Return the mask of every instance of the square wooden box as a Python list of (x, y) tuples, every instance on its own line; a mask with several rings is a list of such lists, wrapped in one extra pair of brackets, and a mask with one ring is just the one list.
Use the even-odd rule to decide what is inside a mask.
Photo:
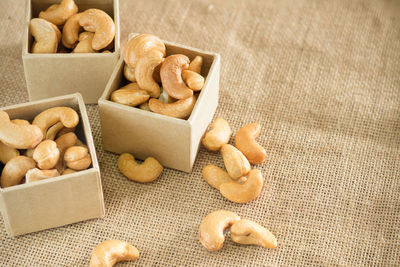
[(143, 160), (150, 156), (155, 157), (163, 166), (187, 172), (191, 172), (198, 150), (201, 138), (212, 119), (218, 104), (219, 86), (220, 58), (219, 54), (204, 51), (171, 42), (164, 41), (167, 49), (167, 55), (178, 54), (184, 54), (192, 60), (195, 56), (200, 55), (204, 58), (202, 73), (205, 78), (205, 82), (191, 115), (187, 120), (170, 117), (109, 101), (111, 93), (122, 86), (125, 81), (123, 74), (124, 62), (122, 57), (118, 62), (102, 96), (99, 100), (99, 109), (101, 122), (103, 143), (104, 149), (119, 154), (130, 151), (136, 158)]
[(114, 51), (111, 53), (98, 53), (76, 54), (72, 53), (64, 54), (60, 53), (50, 54), (31, 54), (30, 50), (33, 40), (32, 36), (29, 32), (29, 24), (31, 19), (38, 16), (39, 12), (45, 10), (52, 4), (61, 2), (58, 0), (26, 0), (26, 7), (23, 39), (22, 56), (27, 87), (30, 101), (36, 100), (78, 92), (81, 93), (86, 104), (95, 104), (101, 95), (119, 58), (120, 50), (119, 0), (75, 0), (80, 12), (90, 8), (97, 8), (102, 10), (109, 14), (114, 20), (116, 29), (116, 33), (114, 41)]
[(100, 171), (98, 163), (90, 126), (83, 100), (80, 94), (73, 94), (49, 99), (0, 108), (8, 113), (11, 119), (26, 119), (31, 121), (40, 112), (52, 107), (61, 106), (71, 107), (77, 111), (80, 117), (80, 121), (77, 128), (76, 133), (80, 140), (84, 140), (89, 150), (92, 160), (92, 164), (90, 168), (86, 170), (45, 180), (3, 188), (0, 188), (0, 208), (7, 232), (12, 236), (19, 235), (65, 225), (94, 218), (104, 217), (105, 213), (103, 195), (100, 175)]

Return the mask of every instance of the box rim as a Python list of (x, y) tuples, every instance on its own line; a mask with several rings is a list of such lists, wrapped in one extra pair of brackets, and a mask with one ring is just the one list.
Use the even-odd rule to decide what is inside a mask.
[[(61, 175), (52, 179), (47, 179), (40, 181), (29, 183), (20, 184), (13, 186), (5, 188), (0, 188), (0, 195), (7, 192), (33, 186), (38, 186), (42, 184), (58, 182), (58, 181), (74, 177), (83, 173), (81, 172), (89, 173), (93, 172), (98, 174), (100, 178), (100, 170), (94, 145), (94, 142), (91, 129), (83, 99), (80, 93), (72, 94), (39, 100), (30, 102), (21, 103), (9, 106), (4, 107), (0, 107), (0, 110), (16, 109), (33, 105), (42, 103), (46, 103), (61, 100), (76, 99), (78, 104), (82, 125), (85, 135), (87, 131), (89, 136), (85, 136), (88, 148), (91, 156), (92, 162), (92, 167), (88, 169), (74, 173), (66, 175)], [(102, 186), (100, 182), (100, 188), (102, 192)]]
[(54, 58), (76, 58), (99, 57), (111, 57), (120, 56), (120, 34), (119, 11), (119, 0), (113, 0), (113, 9), (114, 15), (113, 17), (116, 30), (114, 40), (114, 52), (110, 53), (51, 53), (35, 54), (29, 52), (28, 42), (29, 36), (29, 24), (32, 17), (31, 10), (32, 3), (31, 5), (32, 0), (25, 0), (25, 21), (23, 37), (22, 52), (22, 58), (41, 58), (45, 57)]

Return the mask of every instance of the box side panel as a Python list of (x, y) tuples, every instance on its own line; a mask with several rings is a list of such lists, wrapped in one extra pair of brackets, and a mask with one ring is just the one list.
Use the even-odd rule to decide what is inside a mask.
[(101, 95), (118, 59), (118, 54), (113, 54), (93, 55), (85, 57), (45, 57), (25, 57), (24, 60), (25, 73), (30, 101), (42, 99), (55, 96), (69, 94), (77, 92), (81, 93), (86, 104), (96, 103)]
[(102, 217), (104, 213), (102, 203), (102, 199), (98, 193), (100, 189), (98, 181), (99, 179), (97, 171), (93, 169), (84, 174), (78, 175), (64, 179), (54, 180), (46, 183), (42, 182), (36, 186), (25, 187), (12, 190), (7, 190), (3, 191), (2, 196), (7, 207), (7, 217), (9, 222), (12, 227), (10, 234), (14, 236), (69, 224), (84, 220), (95, 218)]
[(137, 158), (142, 160), (150, 156), (156, 158), (163, 166), (184, 171), (190, 171), (189, 151), (190, 147), (190, 125), (185, 121), (180, 122), (176, 119), (165, 117), (164, 118), (160, 115), (140, 110), (136, 110), (133, 112), (129, 112), (130, 107), (117, 107), (121, 105), (110, 102), (100, 103), (99, 109), (101, 120), (103, 145), (105, 150), (119, 154), (125, 152), (130, 152)]

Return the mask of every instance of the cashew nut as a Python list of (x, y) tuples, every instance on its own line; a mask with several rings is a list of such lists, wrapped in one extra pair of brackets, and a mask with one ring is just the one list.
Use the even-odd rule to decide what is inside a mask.
[(199, 91), (203, 88), (204, 82), (204, 77), (197, 73), (193, 71), (189, 70), (183, 70), (182, 73), (182, 77), (183, 81), (187, 84), (188, 87), (194, 91)]
[(99, 244), (92, 252), (89, 267), (111, 267), (118, 262), (122, 261), (126, 261), (135, 260), (139, 258), (139, 252), (137, 248), (126, 242), (121, 241), (117, 240), (108, 240)]
[(246, 125), (239, 129), (236, 135), (235, 140), (235, 145), (246, 157), (250, 163), (255, 164), (259, 164), (265, 161), (266, 155), (266, 150), (255, 140), (258, 136), (261, 130), (260, 124), (255, 123), (250, 124)]
[(160, 57), (159, 54), (153, 54), (151, 53), (142, 58), (138, 60), (135, 66), (135, 77), (138, 84), (140, 88), (147, 91), (151, 97), (157, 98), (160, 94), (161, 90), (159, 84), (155, 81), (154, 77), (154, 73), (157, 66), (161, 63), (163, 58)]
[(200, 226), (199, 231), (199, 239), (201, 243), (207, 250), (214, 251), (221, 249), (225, 240), (224, 231), (229, 227), (236, 221), (240, 220), (240, 217), (236, 213), (228, 211), (223, 210), (219, 210), (211, 213), (206, 216), (203, 220)]
[(73, 146), (68, 148), (65, 152), (64, 156), (64, 160), (67, 166), (72, 169), (77, 170), (83, 170), (88, 169), (91, 163), (91, 158), (87, 148), (86, 147), (78, 146)]
[(64, 156), (65, 152), (68, 148), (73, 146), (77, 144), (76, 143), (78, 139), (76, 135), (72, 132), (70, 132), (63, 135), (62, 135), (55, 140), (58, 149), (60, 153), (60, 156), (55, 168), (60, 172), (62, 172), (64, 168)]
[(55, 169), (49, 170), (41, 170), (37, 168), (35, 168), (27, 171), (25, 176), (26, 180), (26, 183), (28, 183), (42, 180), (55, 177), (60, 176), (59, 172)]
[(50, 23), (56, 33), (57, 39), (57, 44), (59, 44), (61, 40), (62, 36), (62, 35), (58, 27), (55, 25), (51, 23)]
[(76, 46), (72, 52), (73, 53), (97, 53), (97, 51), (92, 48), (92, 43), (94, 35), (94, 33), (90, 32), (82, 32), (79, 36), (79, 42)]
[(193, 95), (192, 96), (186, 99), (179, 100), (175, 102), (171, 103), (163, 103), (159, 100), (153, 98), (149, 100), (149, 106), (150, 110), (156, 113), (172, 117), (179, 118), (188, 118), (191, 113), (193, 109), (196, 102), (196, 97), (197, 96)]
[(221, 147), (223, 144), (227, 144), (229, 142), (232, 132), (228, 122), (225, 120), (221, 118), (217, 118), (211, 125), (211, 127), (210, 131), (206, 133), (202, 141), (203, 144), (208, 150), (213, 151), (218, 151)]
[(124, 175), (131, 180), (138, 182), (144, 183), (151, 182), (158, 178), (163, 171), (163, 167), (156, 159), (152, 157), (148, 157), (143, 163), (139, 165), (135, 160), (134, 156), (128, 153), (124, 153), (119, 156), (118, 161), (118, 166), (123, 175)]
[(71, 128), (64, 127), (64, 128), (59, 131), (56, 136), (56, 138), (58, 138), (63, 135), (67, 133), (74, 132), (75, 132), (76, 128), (75, 127)]
[(131, 83), (115, 91), (111, 94), (111, 101), (119, 103), (125, 105), (132, 106), (136, 106), (143, 103), (147, 101), (150, 97), (146, 90), (144, 90), (140, 89), (136, 83)]
[(190, 63), (188, 69), (189, 70), (193, 71), (201, 75), (201, 70), (203, 62), (203, 57), (201, 56), (196, 56)]
[(64, 126), (68, 128), (72, 128), (76, 126), (79, 122), (79, 117), (77, 113), (74, 109), (67, 107), (53, 107), (42, 112), (35, 117), (31, 125), (37, 125), (41, 129), (44, 136), (45, 136), (48, 128), (60, 121), (62, 122)]
[(31, 158), (24, 156), (17, 156), (8, 161), (5, 165), (2, 172), (0, 180), (0, 184), (2, 188), (4, 188), (12, 186), (19, 184), (24, 177), (27, 171), (36, 167), (36, 165), (35, 161)]
[(40, 12), (39, 14), (39, 18), (41, 18), (53, 23), (54, 24), (58, 26), (60, 26), (64, 24), (70, 16), (74, 15), (78, 12), (78, 8), (74, 1), (75, 0), (62, 0), (60, 4), (54, 4), (52, 5), (44, 11)]
[(72, 169), (66, 168), (68, 169), (63, 170), (61, 174), (61, 175), (65, 175), (77, 172), (78, 171), (76, 171)]
[(22, 125), (18, 123), (12, 123), (8, 115), (5, 111), (0, 110), (0, 141), (4, 143), (4, 144), (13, 148), (20, 149), (26, 149), (35, 147), (39, 144), (43, 137), (43, 134), (39, 127), (35, 125)]
[(226, 182), (221, 184), (219, 188), (220, 192), (224, 197), (233, 202), (238, 203), (246, 203), (251, 201), (258, 197), (262, 191), (264, 180), (260, 171), (256, 169), (252, 169), (249, 173), (247, 180), (241, 184), (235, 181)]
[(58, 132), (62, 130), (64, 127), (64, 125), (60, 122), (58, 122), (52, 126), (47, 130), (46, 137), (45, 139), (54, 140)]
[(268, 230), (260, 225), (250, 220), (246, 219), (242, 219), (237, 221), (232, 225), (230, 229), (231, 235), (231, 239), (235, 242), (241, 244), (251, 244), (261, 246), (265, 248), (276, 248), (278, 245), (276, 237)]
[(46, 140), (42, 142), (35, 148), (35, 149), (33, 153), (33, 158), (37, 163), (38, 167), (41, 169), (46, 170), (54, 168), (58, 161), (60, 156), (60, 152), (57, 146), (56, 142), (55, 142), (51, 140)]
[(15, 157), (20, 155), (19, 151), (16, 149), (8, 146), (4, 144), (0, 141), (0, 163), (1, 161), (4, 165), (5, 164), (10, 160)]
[(221, 185), (225, 183), (233, 182), (232, 178), (229, 175), (226, 171), (214, 165), (208, 165), (203, 168), (202, 173), (203, 176), (207, 183), (211, 186), (218, 190), (219, 190)]
[(127, 80), (132, 82), (136, 82), (135, 73), (134, 67), (129, 67), (126, 63), (124, 66), (124, 76)]
[(74, 48), (75, 44), (78, 42), (79, 38), (79, 33), (81, 29), (79, 22), (82, 13), (78, 13), (70, 17), (66, 22), (63, 28), (62, 37), (62, 42), (63, 46), (70, 49)]
[(233, 146), (228, 144), (224, 144), (221, 148), (221, 152), (227, 172), (228, 172), (232, 179), (236, 180), (243, 176), (247, 175), (248, 172), (249, 174), (250, 169), (250, 165), (246, 157), (237, 149)]
[(93, 50), (100, 50), (106, 47), (113, 41), (115, 34), (115, 25), (113, 20), (108, 14), (103, 11), (98, 9), (92, 8), (93, 9), (88, 9), (82, 13), (79, 22), (80, 25), (83, 26), (86, 31), (93, 32), (95, 33), (93, 38), (92, 45)]
[(193, 95), (193, 90), (192, 90), (186, 86), (182, 78), (182, 71), (187, 69), (189, 65), (189, 59), (187, 56), (180, 54), (176, 54), (167, 57), (164, 61), (161, 67), (160, 74), (164, 90), (172, 97), (178, 99), (187, 99)]
[(35, 18), (30, 21), (29, 29), (31, 34), (35, 40), (32, 45), (31, 52), (34, 53), (56, 53), (58, 44), (57, 34), (50, 22), (39, 18)]

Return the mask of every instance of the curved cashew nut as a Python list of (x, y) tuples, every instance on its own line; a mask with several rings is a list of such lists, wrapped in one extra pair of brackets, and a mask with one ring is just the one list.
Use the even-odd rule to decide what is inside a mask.
[(228, 173), (222, 169), (214, 165), (208, 165), (203, 168), (202, 173), (203, 176), (207, 183), (211, 186), (218, 190), (220, 190), (220, 186), (225, 183), (234, 182), (234, 180), (230, 177)]
[(256, 169), (252, 169), (249, 173), (247, 180), (241, 184), (235, 181), (227, 182), (221, 184), (219, 189), (221, 194), (226, 198), (231, 201), (237, 203), (246, 203), (251, 201), (258, 197), (262, 191), (264, 180), (260, 171)]
[(135, 68), (137, 62), (139, 58), (145, 57), (150, 54), (154, 54), (155, 57), (164, 58), (166, 54), (166, 48), (164, 43), (157, 36), (150, 34), (141, 34), (129, 40), (124, 50), (124, 60), (127, 65), (131, 68)]
[(8, 146), (4, 144), (0, 141), (0, 163), (1, 161), (4, 165), (5, 164), (10, 160), (15, 157), (20, 155), (19, 151), (16, 149)]
[(38, 167), (41, 169), (46, 170), (54, 168), (58, 161), (60, 156), (60, 152), (57, 146), (56, 142), (55, 142), (51, 140), (46, 140), (42, 142), (35, 148), (35, 149), (33, 153), (33, 158), (37, 163)]
[(78, 146), (73, 146), (68, 148), (65, 152), (64, 156), (64, 160), (67, 166), (72, 169), (75, 170), (83, 170), (88, 169), (91, 163), (91, 158), (87, 148), (86, 147)]
[(79, 42), (76, 46), (72, 52), (73, 53), (97, 53), (97, 51), (92, 48), (92, 43), (94, 35), (94, 33), (90, 32), (82, 32), (79, 36)]
[(82, 12), (82, 16), (80, 17), (79, 24), (84, 27), (86, 31), (95, 32), (92, 43), (92, 48), (95, 50), (100, 50), (106, 47), (111, 43), (114, 38), (115, 34), (115, 25), (113, 20), (108, 14), (101, 10), (92, 8)]
[(255, 164), (259, 164), (265, 161), (266, 155), (266, 150), (255, 140), (258, 136), (262, 128), (256, 123), (252, 123), (247, 125), (246, 125), (239, 129), (236, 135), (235, 140), (235, 145), (246, 157), (250, 163)]
[(82, 13), (78, 13), (70, 17), (65, 24), (63, 28), (62, 37), (62, 42), (63, 46), (70, 49), (74, 48), (75, 44), (78, 42), (79, 38), (79, 33), (81, 29), (79, 22)]
[(193, 109), (196, 102), (196, 98), (193, 94), (192, 96), (186, 99), (179, 100), (175, 102), (171, 103), (163, 103), (159, 100), (153, 98), (149, 100), (149, 106), (150, 110), (156, 113), (172, 117), (179, 118), (185, 118), (189, 117)]
[(74, 15), (78, 12), (78, 8), (74, 1), (75, 0), (62, 0), (60, 4), (54, 4), (52, 5), (44, 11), (40, 12), (39, 14), (39, 18), (41, 18), (53, 23), (54, 24), (58, 26), (60, 26), (64, 24), (70, 16)]
[(124, 66), (124, 70), (123, 72), (124, 76), (128, 81), (132, 82), (136, 82), (135, 73), (134, 67), (129, 67), (126, 63)]
[(232, 224), (231, 229), (230, 228), (231, 235), (231, 239), (235, 242), (241, 244), (251, 244), (261, 246), (265, 248), (276, 248), (278, 245), (276, 237), (268, 230), (260, 225), (250, 220), (246, 219), (242, 219)]
[(203, 57), (201, 56), (196, 56), (190, 63), (188, 69), (189, 70), (197, 73), (201, 75), (201, 70), (203, 62)]
[(31, 158), (24, 156), (17, 156), (8, 161), (6, 165), (4, 167), (1, 175), (0, 182), (1, 187), (4, 188), (12, 186), (19, 184), (24, 177), (27, 171), (36, 167), (36, 165), (35, 161)]
[(182, 78), (185, 83), (188, 87), (194, 91), (199, 91), (203, 88), (204, 84), (204, 77), (197, 73), (193, 71), (189, 70), (183, 70), (182, 73)]
[(172, 97), (178, 99), (187, 99), (193, 95), (193, 90), (192, 90), (186, 86), (182, 78), (182, 71), (187, 69), (189, 65), (189, 59), (187, 56), (180, 54), (176, 54), (167, 57), (164, 61), (161, 67), (160, 74), (164, 90)]
[(223, 144), (227, 144), (229, 142), (232, 132), (228, 122), (225, 120), (221, 118), (217, 118), (211, 125), (211, 127), (210, 131), (206, 133), (202, 141), (203, 144), (208, 150), (213, 151), (218, 151), (221, 147)]
[(8, 115), (5, 111), (0, 110), (0, 141), (4, 143), (4, 144), (13, 148), (20, 149), (26, 149), (35, 147), (39, 144), (43, 137), (43, 134), (39, 127), (35, 125), (24, 125), (12, 123)]
[(221, 249), (225, 240), (224, 232), (226, 228), (230, 227), (236, 221), (240, 220), (240, 217), (236, 213), (228, 211), (223, 210), (219, 210), (211, 213), (206, 216), (203, 220), (200, 226), (199, 231), (199, 239), (201, 243), (207, 250), (214, 251)]
[(138, 249), (126, 242), (121, 241), (117, 240), (108, 240), (99, 244), (92, 252), (90, 263), (89, 267), (112, 267), (116, 263), (122, 261), (126, 261), (135, 260), (139, 257), (139, 253)]
[(62, 172), (64, 168), (64, 155), (66, 150), (70, 147), (74, 146), (76, 143), (78, 139), (74, 132), (70, 132), (63, 135), (62, 135), (55, 140), (58, 149), (60, 153), (60, 156), (58, 161), (55, 167), (59, 172)]
[(146, 90), (144, 90), (140, 89), (138, 85), (135, 83), (131, 83), (111, 93), (111, 101), (119, 103), (125, 105), (132, 106), (136, 106), (141, 104), (147, 101), (150, 97)]
[(79, 122), (79, 117), (77, 113), (74, 109), (67, 107), (55, 107), (46, 110), (37, 115), (33, 120), (32, 125), (37, 125), (41, 129), (44, 137), (46, 133), (48, 128), (60, 121), (62, 122), (65, 127), (70, 128), (74, 128)]
[(54, 140), (58, 132), (62, 130), (64, 127), (64, 126), (61, 122), (57, 122), (57, 123), (50, 127), (47, 131), (45, 139)]
[(250, 165), (247, 159), (238, 149), (233, 146), (228, 144), (224, 144), (221, 148), (221, 152), (227, 172), (228, 172), (232, 179), (236, 180), (245, 175), (249, 173), (250, 169)]
[(58, 44), (58, 40), (57, 33), (54, 29), (51, 23), (43, 19), (35, 18), (30, 21), (29, 29), (31, 34), (35, 40), (32, 45), (31, 52), (34, 53), (56, 53)]
[(149, 54), (144, 57), (139, 59), (136, 64), (134, 70), (135, 68), (135, 76), (137, 83), (141, 89), (145, 89), (149, 93), (151, 97), (155, 97), (155, 98), (159, 97), (161, 90), (159, 84), (155, 81), (154, 77), (156, 72), (156, 68), (163, 62), (163, 58), (162, 58), (157, 54)]
[(163, 166), (153, 157), (148, 157), (143, 163), (139, 165), (135, 160), (134, 156), (128, 153), (124, 153), (119, 156), (118, 161), (118, 166), (122, 174), (131, 180), (138, 182), (144, 183), (151, 182), (158, 178), (161, 174), (163, 170)]
[(35, 168), (27, 171), (25, 176), (26, 180), (26, 183), (28, 183), (56, 177), (61, 175), (59, 173), (56, 169), (48, 170), (41, 170), (37, 168)]

